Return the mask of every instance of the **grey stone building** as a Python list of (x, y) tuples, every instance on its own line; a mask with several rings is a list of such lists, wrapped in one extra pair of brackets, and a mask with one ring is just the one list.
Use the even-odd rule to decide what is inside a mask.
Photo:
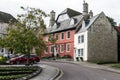
[(74, 39), (74, 49), (75, 47), (74, 59), (76, 62), (76, 59), (82, 59), (84, 61), (101, 62), (116, 62), (118, 57), (117, 52), (117, 35), (116, 31), (109, 21), (108, 20), (105, 14), (103, 13), (105, 12), (101, 12), (100, 14), (93, 16), (93, 12), (91, 10), (89, 14), (88, 12), (88, 5), (85, 1), (83, 4), (83, 15), (82, 13), (83, 19), (81, 19), (81, 25), (80, 23), (77, 29), (76, 28), (76, 33)]

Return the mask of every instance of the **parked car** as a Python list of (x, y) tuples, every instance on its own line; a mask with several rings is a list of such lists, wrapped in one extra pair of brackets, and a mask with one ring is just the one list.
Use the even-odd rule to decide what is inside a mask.
[[(22, 55), (18, 57), (11, 58), (9, 61), (10, 64), (26, 64), (27, 60), (27, 55)], [(32, 64), (36, 63), (40, 61), (40, 59), (37, 55), (33, 54), (30, 54), (29, 63)]]

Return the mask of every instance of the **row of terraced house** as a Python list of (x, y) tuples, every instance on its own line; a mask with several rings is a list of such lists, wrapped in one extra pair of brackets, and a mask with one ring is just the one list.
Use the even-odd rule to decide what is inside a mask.
[[(88, 10), (88, 3), (84, 2), (83, 5), (83, 12), (76, 11), (69, 8), (66, 9), (58, 15), (56, 19), (55, 18), (55, 12), (52, 10), (50, 14), (50, 19), (49, 26), (46, 30), (46, 35), (45, 33), (43, 39), (45, 42), (46, 48), (43, 53), (42, 56), (43, 57), (59, 56), (60, 57), (68, 56), (72, 58), (75, 62), (76, 60), (89, 61), (96, 61), (113, 62), (120, 61), (120, 56), (118, 48), (118, 41), (116, 29), (119, 33), (118, 26), (117, 28), (113, 27), (106, 17), (106, 15), (102, 12), (96, 15), (93, 15), (93, 13), (91, 9), (89, 13)], [(4, 31), (8, 26), (8, 20), (12, 19), (15, 21), (16, 21), (14, 17), (13, 17), (9, 14), (2, 12), (0, 12), (0, 35), (1, 37), (7, 33)], [(52, 35), (56, 40), (55, 44), (49, 42), (49, 35)], [(4, 49), (0, 49), (0, 53), (8, 53), (8, 51), (5, 47)], [(11, 53), (13, 52), (12, 50)], [(118, 35), (119, 37), (119, 34)]]
[[(91, 9), (89, 13), (88, 10), (88, 3), (84, 2), (83, 5), (83, 12), (81, 13), (77, 11), (73, 10), (69, 8), (66, 9), (58, 15), (56, 19), (55, 18), (55, 12), (53, 11), (50, 12), (50, 21), (49, 26), (46, 31), (47, 34), (45, 34), (43, 39), (46, 43), (46, 49), (43, 53), (42, 57), (48, 57), (53, 55), (56, 56), (56, 55), (60, 57), (67, 56), (69, 56), (76, 61), (76, 60), (89, 61), (96, 61), (103, 62), (101, 61), (108, 62), (115, 62), (118, 60), (117, 45), (117, 33), (113, 26), (111, 24), (106, 17), (106, 16), (103, 11), (97, 15), (94, 16), (92, 11)], [(56, 40), (56, 42), (57, 43), (53, 44), (50, 42), (49, 41), (49, 37), (48, 33), (49, 34), (53, 35)]]

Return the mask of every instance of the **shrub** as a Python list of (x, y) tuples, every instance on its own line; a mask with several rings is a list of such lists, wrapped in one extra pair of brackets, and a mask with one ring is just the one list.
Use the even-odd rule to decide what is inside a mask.
[(9, 58), (5, 57), (0, 57), (1, 59), (0, 60), (0, 64), (4, 64), (3, 65), (8, 63), (5, 62), (9, 60)]
[(120, 63), (119, 64), (115, 64), (111, 67), (117, 68), (120, 68)]
[(71, 56), (69, 55), (65, 55), (61, 58), (71, 58)]
[(31, 74), (36, 71), (39, 71), (37, 70), (41, 67), (36, 66), (32, 66), (26, 67), (27, 66), (23, 66), (19, 67), (0, 67), (0, 80), (12, 80), (24, 77), (29, 75), (30, 74)]

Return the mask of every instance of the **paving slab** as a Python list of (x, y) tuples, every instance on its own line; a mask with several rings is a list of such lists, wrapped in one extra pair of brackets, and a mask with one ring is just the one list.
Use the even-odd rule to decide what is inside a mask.
[(51, 66), (50, 66), (42, 64), (43, 65), (39, 65), (41, 68), (42, 66), (42, 72), (38, 75), (35, 77), (29, 80), (53, 80), (54, 76), (55, 78), (56, 76), (57, 75), (59, 70), (57, 70), (59, 69)]

